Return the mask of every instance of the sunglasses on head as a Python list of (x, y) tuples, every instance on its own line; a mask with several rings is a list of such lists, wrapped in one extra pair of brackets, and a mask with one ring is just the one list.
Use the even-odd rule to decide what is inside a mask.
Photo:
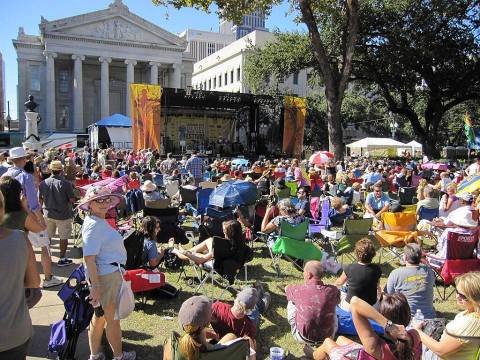
[(111, 197), (104, 197), (106, 198), (101, 198), (93, 200), (97, 203), (101, 203), (100, 204), (104, 203), (108, 203), (107, 204), (112, 202), (112, 201)]
[(455, 291), (458, 296), (461, 300), (467, 300), (467, 297), (463, 294), (456, 288)]

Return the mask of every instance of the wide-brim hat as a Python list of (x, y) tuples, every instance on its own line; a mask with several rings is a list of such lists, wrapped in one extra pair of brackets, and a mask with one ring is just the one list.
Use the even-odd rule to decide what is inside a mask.
[(146, 180), (144, 184), (140, 187), (140, 190), (146, 192), (151, 192), (156, 190), (157, 188), (156, 184), (154, 183), (150, 180)]
[(88, 211), (90, 202), (102, 198), (111, 197), (112, 199), (109, 205), (109, 210), (115, 207), (121, 202), (122, 196), (116, 193), (112, 193), (110, 189), (105, 187), (97, 186), (91, 186), (87, 191), (85, 195), (78, 206), (78, 208), (84, 211)]
[(448, 217), (448, 220), (452, 223), (460, 227), (473, 228), (477, 227), (478, 225), (478, 221), (475, 221), (473, 218), (471, 209), (467, 206), (463, 207), (461, 207), (451, 212)]
[(50, 170), (55, 171), (61, 171), (63, 170), (63, 166), (61, 162), (57, 160), (55, 160), (51, 162), (49, 166)]
[(9, 150), (9, 159), (15, 159), (24, 158), (28, 156), (27, 152), (26, 151), (23, 147), (14, 147)]

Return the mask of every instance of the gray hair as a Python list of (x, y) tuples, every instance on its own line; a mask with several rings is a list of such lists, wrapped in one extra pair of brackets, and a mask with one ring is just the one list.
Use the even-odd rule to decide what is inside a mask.
[(434, 193), (435, 189), (430, 185), (426, 185), (423, 191), (423, 193), (424, 197), (428, 198), (432, 198), (434, 197)]
[(414, 243), (410, 243), (405, 246), (404, 251), (405, 261), (409, 263), (409, 264), (416, 265), (420, 264), (421, 259), (422, 255), (422, 250), (420, 246), (418, 244)]
[(279, 210), (286, 213), (291, 216), (295, 215), (296, 214), (296, 210), (290, 199), (283, 199), (278, 202), (278, 206)]

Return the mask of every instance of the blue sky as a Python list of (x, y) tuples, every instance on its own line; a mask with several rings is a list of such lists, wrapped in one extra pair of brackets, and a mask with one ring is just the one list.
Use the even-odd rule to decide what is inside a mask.
[[(106, 8), (114, 0), (10, 0), (2, 2), (2, 15), (0, 19), (0, 50), (5, 62), (6, 100), (10, 100), (11, 113), (12, 117), (16, 118), (16, 103), (17, 67), (16, 54), (11, 40), (17, 37), (19, 26), (23, 26), (27, 34), (39, 35), (38, 23), (42, 15), (48, 20), (54, 20)], [(161, 27), (173, 33), (179, 33), (186, 28), (218, 31), (218, 16), (214, 13), (209, 14), (191, 9), (176, 10), (172, 8), (156, 7), (148, 0), (122, 0), (132, 12)], [(293, 15), (289, 13), (289, 6), (287, 2), (282, 5), (274, 8), (271, 15), (267, 20), (268, 29), (293, 30), (298, 28), (293, 20)]]

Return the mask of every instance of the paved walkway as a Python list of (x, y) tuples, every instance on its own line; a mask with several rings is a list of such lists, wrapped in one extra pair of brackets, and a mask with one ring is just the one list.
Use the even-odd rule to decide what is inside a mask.
[[(57, 355), (48, 353), (48, 346), (51, 324), (61, 319), (64, 314), (64, 309), (62, 301), (58, 298), (57, 293), (61, 286), (41, 290), (43, 295), (41, 300), (30, 312), (31, 317), (34, 328), (34, 333), (26, 359), (55, 359)], [(54, 239), (52, 249), (52, 271), (56, 276), (66, 280), (75, 267), (75, 265), (64, 267), (59, 267), (55, 264), (58, 260), (58, 240)], [(89, 353), (88, 342), (85, 330), (80, 336), (77, 347), (76, 359), (83, 360), (88, 359)], [(76, 264), (81, 263), (80, 253), (70, 245), (67, 255), (73, 259)], [(37, 265), (43, 281), (43, 273), (40, 261), (40, 251), (36, 250)]]

